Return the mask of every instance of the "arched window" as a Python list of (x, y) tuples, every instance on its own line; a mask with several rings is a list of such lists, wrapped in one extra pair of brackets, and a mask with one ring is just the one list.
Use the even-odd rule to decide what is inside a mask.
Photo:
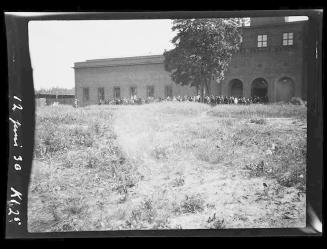
[(257, 97), (264, 98), (268, 96), (268, 85), (267, 81), (263, 78), (257, 78), (252, 82), (251, 91), (251, 96), (253, 97)]
[(283, 77), (277, 81), (276, 88), (276, 101), (283, 101), (287, 102), (288, 101), (294, 96), (295, 92), (295, 86), (294, 82), (291, 78), (287, 77)]
[(243, 97), (243, 84), (241, 80), (237, 79), (234, 79), (229, 82), (229, 88), (230, 96), (239, 97)]

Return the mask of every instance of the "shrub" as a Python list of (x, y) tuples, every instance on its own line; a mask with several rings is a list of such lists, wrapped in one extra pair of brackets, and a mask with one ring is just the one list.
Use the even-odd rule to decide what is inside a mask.
[(155, 219), (154, 223), (152, 227), (152, 229), (168, 229), (170, 228), (168, 218), (158, 218), (160, 219)]
[(67, 136), (66, 136), (59, 131), (53, 124), (46, 123), (42, 128), (41, 126), (42, 132), (37, 131), (36, 137), (37, 136), (35, 147), (35, 151), (37, 151), (39, 156), (40, 155), (46, 156), (50, 157), (58, 153), (64, 153), (66, 149), (70, 146), (69, 143)]
[(64, 159), (63, 165), (68, 168), (74, 167), (78, 168), (79, 167), (83, 167), (92, 168), (99, 167), (101, 163), (101, 159), (100, 154), (97, 150), (92, 148), (89, 148), (83, 151), (68, 151)]
[(292, 97), (290, 101), (291, 104), (296, 105), (305, 105), (305, 102), (299, 97)]
[(168, 152), (166, 147), (158, 146), (157, 146), (153, 149), (152, 154), (152, 155), (155, 159), (159, 160), (162, 159), (166, 159), (168, 155)]
[(294, 141), (290, 140), (287, 144), (282, 145), (275, 153), (272, 158), (272, 164), (276, 165), (274, 171), (274, 176), (277, 180), (282, 186), (290, 187), (294, 186), (300, 189), (305, 189), (306, 181), (306, 142), (304, 138), (299, 141)]
[(196, 212), (204, 210), (204, 201), (201, 195), (199, 194), (196, 194), (192, 195), (186, 195), (184, 199), (181, 203), (179, 208), (179, 212), (180, 211), (184, 213), (196, 213)]
[(278, 175), (277, 176), (277, 180), (279, 184), (286, 187), (290, 187), (294, 186), (301, 190), (305, 190), (306, 181), (304, 180), (306, 179), (305, 174), (302, 170), (302, 172), (297, 170), (292, 170), (288, 172), (281, 173)]
[(212, 143), (208, 142), (203, 144), (202, 144), (197, 148), (195, 150), (195, 154), (198, 159), (209, 163), (214, 164), (221, 162), (224, 158), (225, 155), (220, 151), (219, 147), (213, 145), (216, 143)]
[(153, 204), (151, 199), (147, 199), (139, 204), (137, 207), (132, 210), (125, 224), (128, 228), (134, 229), (138, 229), (143, 228), (150, 224), (154, 223), (156, 215), (157, 214), (153, 207)]
[(266, 124), (266, 120), (261, 118), (262, 119), (252, 119), (251, 118), (250, 123), (261, 124)]
[(252, 163), (245, 165), (245, 168), (248, 169), (251, 176), (261, 176), (265, 174), (265, 162), (263, 161), (261, 161), (257, 163)]
[(81, 198), (71, 197), (70, 197), (65, 200), (65, 207), (63, 211), (68, 213), (68, 215), (77, 215), (82, 213), (82, 212), (86, 207), (86, 206), (83, 202)]
[(94, 140), (93, 135), (91, 132), (89, 128), (84, 128), (80, 126), (76, 126), (71, 132), (70, 136), (72, 141), (70, 142), (73, 144), (74, 144), (87, 147), (91, 147), (93, 144)]
[(176, 187), (183, 186), (185, 182), (184, 178), (182, 176), (180, 177), (179, 177), (173, 180), (172, 185), (174, 187)]
[(42, 142), (42, 141), (39, 136), (35, 136), (34, 147), (34, 157), (37, 158), (44, 158), (46, 154), (46, 147)]
[(259, 177), (266, 176), (271, 178), (275, 178), (280, 185), (287, 187), (295, 187), (301, 190), (305, 190), (306, 180), (306, 143), (304, 138), (302, 138), (298, 141), (297, 139), (293, 140), (291, 139), (286, 143), (278, 143), (278, 146), (273, 149), (268, 149), (270, 152), (268, 156), (266, 154), (265, 160), (259, 160), (259, 161), (247, 164), (245, 166), (251, 176)]
[(213, 217), (209, 217), (207, 221), (207, 227), (210, 229), (222, 229), (226, 227), (225, 222), (226, 221), (222, 218), (220, 218), (216, 217), (216, 213), (214, 213)]

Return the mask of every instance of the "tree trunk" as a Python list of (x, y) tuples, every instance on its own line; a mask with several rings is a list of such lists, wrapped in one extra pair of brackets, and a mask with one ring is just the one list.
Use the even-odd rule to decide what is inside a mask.
[(211, 91), (210, 86), (210, 82), (208, 79), (205, 83), (206, 89), (206, 95), (209, 96), (210, 96), (210, 89)]
[(200, 91), (201, 97), (200, 95), (201, 99), (201, 103), (204, 103), (204, 82), (202, 79), (200, 87)]

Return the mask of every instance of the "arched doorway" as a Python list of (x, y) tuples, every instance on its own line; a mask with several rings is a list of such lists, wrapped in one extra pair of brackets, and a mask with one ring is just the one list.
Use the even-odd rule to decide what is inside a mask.
[(294, 89), (294, 82), (291, 78), (287, 77), (282, 77), (284, 78), (279, 79), (276, 85), (276, 101), (284, 101), (286, 102), (290, 100), (294, 95), (295, 90)]
[(251, 91), (251, 95), (252, 97), (267, 98), (268, 96), (268, 85), (267, 81), (263, 78), (257, 78), (252, 82)]
[(243, 97), (243, 84), (241, 80), (237, 79), (232, 79), (234, 80), (231, 80), (229, 84), (230, 90), (230, 96), (237, 97)]

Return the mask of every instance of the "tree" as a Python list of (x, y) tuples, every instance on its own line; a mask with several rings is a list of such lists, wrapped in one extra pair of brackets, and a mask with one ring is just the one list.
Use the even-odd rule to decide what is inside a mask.
[(224, 74), (231, 60), (233, 54), (239, 49), (241, 41), (241, 30), (242, 20), (238, 18), (231, 18), (227, 19), (221, 18), (214, 18), (212, 19), (179, 19), (173, 20), (173, 25), (172, 30), (177, 31), (177, 35), (172, 39), (172, 43), (176, 47), (171, 50), (164, 52), (164, 60), (165, 70), (171, 73), (171, 77), (174, 82), (181, 85), (193, 86), (200, 90), (201, 100), (203, 103), (204, 91), (210, 94), (210, 81), (214, 78), (219, 82), (224, 78)]
[(59, 94), (57, 95), (66, 94), (75, 94), (75, 90), (74, 86), (73, 88), (54, 87), (50, 87), (52, 88), (44, 89), (42, 88), (38, 90), (35, 90), (36, 95), (37, 94), (39, 93), (44, 94)]

